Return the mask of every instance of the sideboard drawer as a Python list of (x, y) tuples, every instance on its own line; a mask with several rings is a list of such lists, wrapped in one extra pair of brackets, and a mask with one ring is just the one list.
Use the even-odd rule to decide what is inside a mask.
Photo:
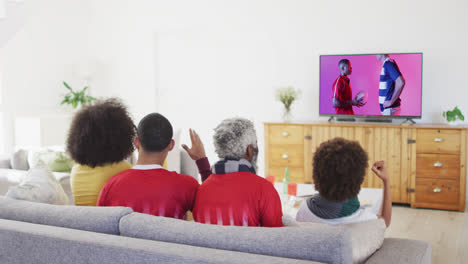
[(445, 129), (447, 130), (439, 129), (417, 129), (417, 142), (416, 147), (417, 153), (432, 153), (455, 154), (460, 154), (460, 130), (453, 130)]
[(458, 181), (452, 180), (429, 179), (421, 178), (416, 178), (416, 203), (427, 203), (458, 204), (459, 196), (459, 185)]
[[(304, 183), (305, 180), (304, 175), (304, 170), (301, 166), (301, 168), (289, 167), (289, 169), (290, 181), (296, 183)], [(269, 171), (269, 175), (275, 176), (275, 181), (279, 182), (283, 180), (285, 173), (285, 167), (271, 167)]]
[(286, 145), (282, 146), (270, 146), (269, 162), (270, 166), (274, 167), (278, 166), (283, 167), (304, 167), (304, 149), (303, 145)]
[(438, 154), (417, 154), (417, 161), (416, 165), (417, 169), (417, 173), (416, 177), (421, 178), (441, 178), (458, 180), (460, 172), (460, 155)]
[(269, 129), (269, 143), (272, 144), (303, 144), (304, 140), (304, 135), (303, 128), (302, 126), (286, 125), (276, 125), (274, 126), (270, 126)]

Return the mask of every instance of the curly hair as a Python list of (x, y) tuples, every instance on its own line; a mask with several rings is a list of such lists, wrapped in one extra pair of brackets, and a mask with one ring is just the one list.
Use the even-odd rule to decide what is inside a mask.
[(230, 118), (222, 121), (215, 129), (215, 133), (213, 137), (214, 141), (215, 151), (218, 155), (220, 159), (230, 158), (233, 159), (242, 159), (247, 151), (247, 147), (251, 145), (256, 148), (257, 146), (257, 140), (253, 122), (247, 119), (241, 118)]
[(136, 129), (132, 119), (125, 105), (118, 98), (113, 98), (105, 100), (99, 101), (91, 105), (86, 106), (74, 115), (67, 137), (67, 151), (73, 160), (80, 164), (94, 167), (122, 161), (126, 158), (134, 151), (133, 140), (136, 134)]
[(360, 190), (360, 187), (364, 179), (365, 173), (368, 166), (368, 158), (367, 154), (357, 141), (352, 141), (341, 138), (334, 138), (321, 144), (316, 151), (313, 158), (313, 177), (315, 188), (322, 197), (330, 201), (340, 202), (357, 196)]

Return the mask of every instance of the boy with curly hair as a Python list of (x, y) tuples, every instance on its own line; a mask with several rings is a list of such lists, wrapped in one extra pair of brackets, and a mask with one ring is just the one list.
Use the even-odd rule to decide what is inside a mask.
[(297, 214), (296, 220), (302, 222), (314, 222), (331, 224), (332, 225), (354, 223), (381, 218), (384, 220), (387, 227), (390, 225), (392, 208), (391, 201), (390, 178), (384, 161), (377, 161), (372, 166), (372, 171), (383, 181), (383, 197), (380, 214), (376, 215), (370, 208), (360, 207), (360, 203), (357, 197), (361, 187), (368, 165), (368, 158), (367, 154), (357, 141), (351, 141), (341, 138), (336, 138), (321, 144), (317, 149), (313, 158), (313, 176), (315, 188), (319, 193), (303, 202)]

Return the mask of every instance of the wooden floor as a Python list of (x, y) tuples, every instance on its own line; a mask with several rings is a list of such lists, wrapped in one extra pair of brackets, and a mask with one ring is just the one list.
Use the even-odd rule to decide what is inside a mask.
[(436, 264), (441, 263), (468, 263), (468, 213), (449, 211), (425, 209), (415, 209), (403, 206), (394, 205), (392, 212), (392, 221), (390, 226), (386, 233), (386, 237), (406, 238), (422, 240), (431, 244), (432, 248), (432, 263)]

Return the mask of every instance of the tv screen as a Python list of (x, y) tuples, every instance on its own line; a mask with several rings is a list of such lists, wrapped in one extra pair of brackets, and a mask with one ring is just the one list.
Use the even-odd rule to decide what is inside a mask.
[(329, 116), (337, 115), (341, 116), (396, 118), (400, 117), (407, 118), (421, 118), (422, 80), (422, 53), (401, 53), (399, 54), (374, 54), (352, 55), (320, 55), (320, 91), (319, 114)]

